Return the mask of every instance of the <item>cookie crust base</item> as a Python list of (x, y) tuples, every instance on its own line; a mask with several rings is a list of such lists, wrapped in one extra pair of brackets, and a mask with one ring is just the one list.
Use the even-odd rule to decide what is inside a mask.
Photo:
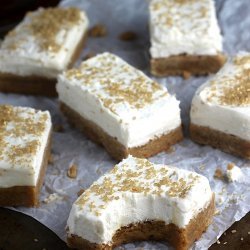
[(200, 144), (205, 145), (209, 145), (215, 148), (217, 148), (225, 152), (238, 156), (248, 159), (250, 159), (250, 141), (247, 141), (236, 136), (224, 133), (213, 129), (208, 127), (196, 125), (191, 123), (190, 126), (190, 136), (192, 140)]
[(214, 56), (205, 55), (200, 56), (196, 55), (180, 55), (172, 56), (164, 58), (151, 58), (150, 65), (151, 63), (151, 74), (159, 77), (174, 75), (180, 75), (187, 78), (192, 75), (206, 75), (212, 73), (216, 73), (224, 64), (227, 58), (223, 54), (219, 54)]
[(34, 207), (38, 207), (39, 203), (39, 196), (41, 188), (42, 187), (46, 171), (49, 157), (50, 157), (51, 141), (51, 131), (50, 133), (44, 153), (43, 160), (41, 164), (40, 172), (36, 186), (15, 186), (7, 188), (1, 188), (0, 186), (0, 206), (17, 206)]
[(84, 118), (75, 111), (70, 108), (65, 104), (61, 101), (60, 106), (62, 111), (68, 119), (69, 123), (81, 130), (86, 136), (96, 143), (102, 145), (106, 150), (114, 159), (121, 160), (125, 158), (130, 154), (136, 157), (143, 158), (147, 158), (159, 153), (163, 151), (167, 151), (170, 147), (172, 145), (182, 140), (183, 138), (182, 127), (180, 126), (166, 134), (154, 139), (149, 141), (147, 144), (137, 147), (127, 148), (119, 142), (113, 137), (109, 135), (93, 122), (88, 120)]

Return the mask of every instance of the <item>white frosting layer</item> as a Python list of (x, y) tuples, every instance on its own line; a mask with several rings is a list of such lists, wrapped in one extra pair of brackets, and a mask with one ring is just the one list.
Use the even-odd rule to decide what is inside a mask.
[[(86, 14), (80, 10), (80, 19), (78, 23), (68, 24), (66, 20), (64, 25), (63, 23), (60, 30), (56, 35), (56, 42), (60, 48), (57, 52), (52, 49), (41, 49), (39, 41), (29, 28), (29, 25), (32, 25), (32, 20), (36, 17), (47, 11), (47, 9), (39, 8), (38, 10), (27, 14), (22, 22), (17, 26), (15, 28), (10, 35), (6, 36), (0, 47), (0, 72), (13, 74), (23, 76), (31, 76), (29, 75), (41, 76), (49, 78), (56, 78), (59, 73), (67, 68), (78, 44), (87, 31), (88, 25), (88, 20)], [(41, 27), (43, 24), (41, 20)], [(44, 25), (46, 25), (47, 21)]]
[(94, 243), (110, 243), (115, 232), (122, 227), (130, 224), (135, 223), (153, 220), (163, 221), (167, 224), (172, 223), (183, 229), (197, 214), (207, 207), (211, 200), (212, 196), (212, 192), (207, 178), (196, 173), (176, 168), (171, 166), (159, 165), (155, 165), (144, 159), (138, 159), (130, 156), (117, 165), (113, 170), (97, 180), (93, 185), (82, 194), (73, 205), (69, 217), (67, 225), (69, 230), (68, 235), (76, 235)]
[[(6, 188), (16, 186), (36, 186), (44, 154), (52, 124), (49, 112), (47, 111), (44, 112), (35, 110), (31, 108), (6, 106), (0, 106), (0, 115), (7, 114), (9, 109), (14, 115), (16, 119), (8, 119), (7, 115), (1, 117), (0, 120), (0, 174), (0, 188)], [(3, 123), (1, 123), (2, 119)]]
[(58, 80), (57, 89), (60, 101), (61, 101), (85, 118), (93, 122), (105, 131), (109, 135), (116, 138), (119, 142), (127, 147), (134, 147), (146, 144), (149, 140), (167, 133), (181, 125), (179, 103), (175, 97), (167, 93), (167, 89), (154, 82), (145, 75), (141, 71), (137, 70), (116, 56), (108, 53), (104, 53), (88, 60), (82, 63), (80, 69), (71, 70), (59, 76)]
[[(250, 142), (250, 95), (247, 91), (247, 86), (250, 86), (249, 76), (250, 64), (250, 54), (242, 52), (236, 57), (228, 61), (224, 67), (211, 79), (200, 87), (195, 94), (192, 101), (190, 117), (191, 115), (191, 123), (196, 125), (208, 127), (228, 134), (234, 135)], [(234, 62), (238, 59), (238, 63)], [(240, 104), (240, 100), (242, 100), (242, 104)]]
[(215, 55), (222, 51), (222, 38), (217, 21), (215, 8), (213, 0), (190, 0), (186, 1), (164, 0), (150, 0), (150, 23), (149, 21), (150, 28), (151, 45), (150, 52), (152, 58), (161, 58), (168, 57), (172, 55), (188, 54), (193, 55)]

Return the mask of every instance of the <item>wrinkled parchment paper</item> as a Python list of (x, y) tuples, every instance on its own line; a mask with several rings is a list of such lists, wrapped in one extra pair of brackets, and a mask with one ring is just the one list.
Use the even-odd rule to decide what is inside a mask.
[[(100, 176), (111, 168), (115, 163), (103, 149), (85, 138), (79, 131), (70, 127), (59, 110), (57, 99), (7, 94), (0, 94), (0, 103), (7, 103), (16, 105), (29, 106), (39, 109), (47, 110), (51, 112), (54, 125), (63, 124), (64, 132), (54, 132), (52, 149), (53, 155), (53, 164), (49, 165), (41, 195), (41, 206), (37, 208), (16, 208), (20, 211), (32, 216), (50, 228), (65, 241), (65, 226), (72, 203), (76, 200), (78, 191), (87, 188)], [(208, 177), (212, 188), (216, 195), (216, 201), (217, 213), (212, 224), (200, 240), (195, 243), (193, 249), (207, 249), (234, 222), (241, 219), (250, 209), (250, 162), (219, 151), (207, 146), (199, 146), (188, 139), (187, 126), (189, 122), (189, 110), (192, 97), (197, 87), (206, 81), (208, 77), (195, 77), (185, 80), (180, 77), (169, 77), (156, 80), (166, 86), (171, 93), (176, 94), (177, 98), (181, 101), (182, 117), (185, 127), (186, 139), (174, 147), (170, 153), (162, 153), (150, 159), (154, 163), (172, 164), (179, 167), (195, 171)], [(108, 36), (101, 38), (90, 38), (85, 49), (82, 54), (82, 58), (90, 52), (98, 53), (99, 52), (110, 51), (117, 54), (136, 67), (149, 74), (148, 56), (149, 42), (147, 1), (139, 0), (86, 0), (82, 1), (72, 0), (66, 0), (60, 4), (64, 6), (76, 6), (87, 11), (92, 26), (97, 23), (104, 24), (108, 30)], [(218, 0), (216, 3), (218, 19), (224, 36), (224, 49), (226, 53), (232, 55), (241, 50), (250, 50), (250, 5), (248, 0)], [(231, 161), (241, 168), (244, 176), (239, 182), (230, 183), (213, 178), (215, 169), (219, 167), (225, 171), (226, 167)], [(171, 249), (165, 245), (160, 243), (142, 242), (128, 245), (118, 248), (121, 249)], [(135, 31), (139, 38), (132, 42), (126, 42), (118, 39), (119, 34), (126, 31)], [(76, 179), (70, 179), (67, 175), (67, 170), (71, 164), (76, 164), (78, 168), (78, 174)]]

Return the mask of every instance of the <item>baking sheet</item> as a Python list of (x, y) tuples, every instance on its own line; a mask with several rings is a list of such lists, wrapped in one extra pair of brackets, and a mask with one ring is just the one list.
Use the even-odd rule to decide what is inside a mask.
[[(41, 206), (37, 208), (18, 208), (16, 209), (30, 215), (42, 222), (65, 240), (65, 226), (72, 203), (76, 200), (78, 191), (87, 188), (100, 176), (111, 168), (115, 163), (103, 149), (85, 138), (81, 133), (69, 126), (59, 110), (57, 100), (43, 97), (37, 97), (7, 94), (0, 94), (0, 103), (27, 106), (50, 111), (55, 125), (63, 125), (63, 132), (54, 132), (52, 150), (54, 163), (49, 165), (41, 195)], [(195, 77), (185, 80), (180, 77), (169, 77), (156, 80), (167, 87), (170, 92), (176, 95), (181, 102), (182, 116), (185, 127), (186, 139), (174, 147), (170, 153), (162, 153), (150, 159), (154, 163), (172, 164), (179, 167), (195, 171), (208, 177), (212, 188), (216, 195), (216, 206), (218, 214), (214, 217), (214, 221), (200, 240), (195, 243), (193, 249), (207, 249), (233, 222), (241, 219), (250, 209), (250, 173), (249, 162), (211, 148), (207, 146), (201, 147), (188, 139), (187, 126), (189, 122), (189, 110), (192, 97), (197, 87), (206, 81), (208, 77)], [(148, 56), (149, 42), (147, 1), (137, 0), (86, 0), (82, 1), (72, 0), (66, 0), (60, 4), (64, 6), (77, 6), (87, 12), (91, 22), (91, 26), (97, 23), (103, 24), (107, 27), (108, 35), (102, 38), (89, 38), (86, 49), (82, 52), (82, 57), (91, 52), (97, 53), (105, 51), (110, 51), (120, 56), (133, 65), (149, 74)], [(226, 53), (232, 55), (241, 50), (250, 51), (250, 8), (249, 1), (243, 0), (217, 0), (216, 4), (219, 21), (224, 37), (224, 49)], [(237, 183), (230, 183), (216, 179), (213, 176), (216, 168), (226, 169), (227, 164), (232, 162), (241, 167), (244, 177)], [(127, 244), (119, 249), (169, 249), (172, 249), (161, 243), (140, 242), (135, 244)], [(132, 42), (126, 42), (118, 39), (119, 34), (126, 31), (135, 31), (139, 39)], [(70, 179), (67, 175), (67, 171), (72, 162), (78, 166), (78, 174), (76, 179)]]

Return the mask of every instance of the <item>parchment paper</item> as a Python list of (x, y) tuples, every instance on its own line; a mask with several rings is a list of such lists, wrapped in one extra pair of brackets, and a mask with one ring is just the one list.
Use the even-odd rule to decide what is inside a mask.
[[(78, 190), (87, 188), (100, 176), (112, 167), (115, 163), (103, 149), (85, 138), (80, 132), (68, 125), (58, 108), (58, 101), (55, 99), (7, 94), (0, 94), (0, 103), (7, 103), (17, 105), (27, 106), (50, 111), (52, 115), (54, 124), (63, 124), (64, 132), (54, 132), (52, 150), (54, 158), (54, 163), (49, 165), (41, 195), (41, 206), (37, 208), (18, 208), (16, 209), (30, 215), (46, 225), (65, 241), (65, 226), (72, 203), (76, 200)], [(150, 159), (154, 163), (172, 164), (179, 167), (195, 171), (208, 177), (212, 188), (216, 195), (216, 204), (218, 212), (212, 224), (200, 240), (195, 243), (193, 249), (206, 249), (234, 222), (241, 219), (250, 209), (250, 174), (249, 161), (243, 160), (207, 146), (201, 147), (188, 139), (187, 126), (189, 122), (189, 110), (192, 97), (197, 87), (206, 81), (208, 77), (195, 77), (185, 80), (180, 77), (169, 77), (156, 80), (166, 86), (171, 93), (176, 94), (177, 98), (181, 101), (182, 117), (185, 127), (185, 140), (174, 147), (173, 151), (169, 153), (162, 153)], [(108, 28), (108, 36), (101, 38), (90, 38), (84, 51), (82, 57), (90, 52), (96, 53), (106, 51), (110, 51), (120, 56), (133, 65), (149, 74), (148, 56), (149, 42), (147, 1), (139, 0), (87, 0), (83, 1), (67, 0), (60, 4), (66, 6), (72, 5), (86, 10), (91, 22), (91, 26), (97, 23), (103, 23)], [(224, 38), (224, 49), (227, 54), (234, 54), (240, 50), (250, 50), (250, 5), (248, 0), (216, 0), (217, 13)], [(241, 167), (244, 177), (240, 182), (230, 183), (216, 179), (213, 176), (216, 168), (221, 167), (224, 171), (230, 161)], [(128, 244), (120, 249), (168, 249), (166, 245), (159, 243), (140, 242), (135, 244)], [(139, 38), (132, 42), (125, 42), (118, 39), (118, 34), (127, 31), (135, 31)], [(67, 177), (68, 166), (73, 163), (78, 165), (78, 172), (77, 179), (71, 179)]]

